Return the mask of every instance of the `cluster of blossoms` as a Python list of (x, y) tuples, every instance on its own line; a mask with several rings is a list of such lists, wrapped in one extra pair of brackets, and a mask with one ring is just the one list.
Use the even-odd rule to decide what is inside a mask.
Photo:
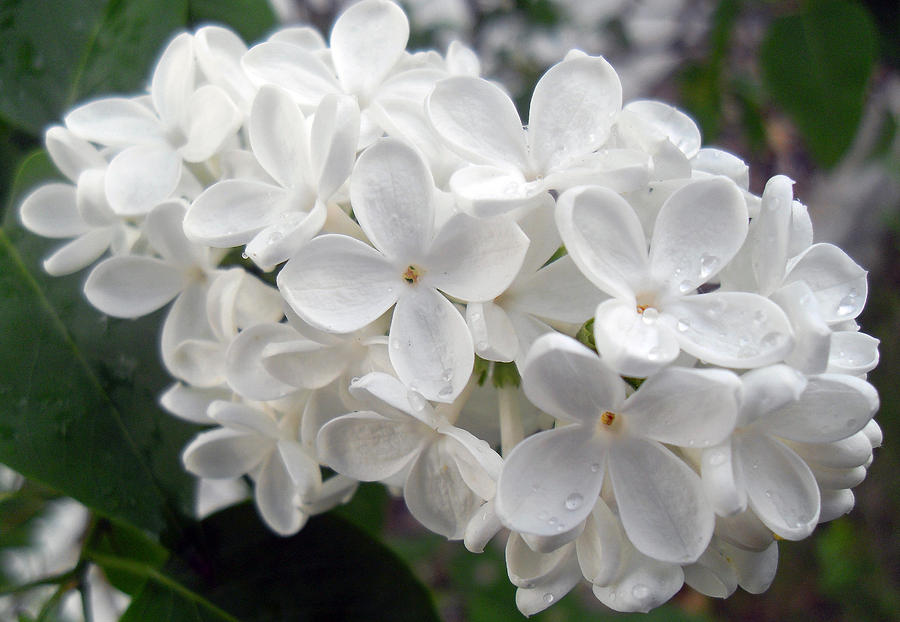
[(286, 28), (250, 49), (231, 31), (216, 26), (178, 35), (161, 55), (147, 94), (96, 100), (78, 107), (46, 134), (47, 150), (70, 183), (50, 183), (35, 190), (20, 207), (23, 224), (40, 235), (72, 239), (44, 261), (50, 274), (69, 274), (95, 263), (83, 287), (88, 300), (104, 314), (132, 319), (170, 304), (161, 332), (162, 360), (177, 382), (160, 397), (164, 407), (178, 417), (209, 425), (183, 452), (184, 467), (204, 480), (249, 477), (260, 516), (279, 535), (298, 532), (309, 517), (350, 499), (359, 481), (381, 481), (403, 497), (412, 515), (427, 528), (478, 551), (505, 528), (507, 568), (524, 614), (542, 611), (585, 580), (601, 602), (618, 611), (646, 611), (670, 599), (685, 584), (714, 597), (765, 590), (776, 572), (778, 539), (805, 539), (817, 525), (848, 512), (882, 435), (873, 417), (879, 398), (864, 376), (877, 364), (877, 343), (854, 322), (866, 299), (866, 273), (838, 247), (813, 242), (810, 219), (785, 176), (773, 177), (759, 198), (748, 190), (748, 167), (733, 154), (700, 146), (699, 130), (685, 114), (656, 100), (623, 104), (619, 79), (607, 61), (574, 50), (544, 74), (532, 94), (527, 128), (503, 88), (479, 77), (479, 59), (460, 44), (446, 52), (407, 53), (408, 21), (388, 0), (363, 0), (338, 17), (327, 43), (312, 28)]

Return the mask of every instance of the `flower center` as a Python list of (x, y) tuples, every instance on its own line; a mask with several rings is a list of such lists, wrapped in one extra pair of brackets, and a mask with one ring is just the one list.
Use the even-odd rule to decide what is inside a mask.
[(421, 268), (413, 265), (409, 265), (406, 270), (402, 275), (402, 277), (408, 284), (412, 285), (417, 283), (424, 272)]
[(616, 433), (621, 430), (624, 419), (616, 413), (609, 411), (603, 411), (600, 416), (595, 426), (595, 432), (612, 433)]
[(606, 411), (601, 414), (600, 420), (603, 425), (608, 426), (612, 425), (616, 418), (616, 414), (608, 411)]

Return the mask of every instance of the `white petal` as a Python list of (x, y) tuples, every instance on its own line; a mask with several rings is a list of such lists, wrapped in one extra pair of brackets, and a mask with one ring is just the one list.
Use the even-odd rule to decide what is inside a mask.
[(241, 59), (241, 64), (249, 76), (258, 84), (272, 84), (277, 85), (289, 91), (297, 102), (304, 106), (315, 107), (326, 93), (340, 93), (341, 89), (332, 71), (318, 57), (299, 46), (279, 41), (271, 41), (259, 44), (251, 48)]
[[(480, 488), (490, 488), (490, 494), (483, 495), (483, 499), (491, 499), (494, 495), (494, 483), (499, 477), (503, 464), (503, 460), (490, 446), (487, 442), (475, 436), (467, 430), (453, 426), (441, 426), (438, 430), (440, 434), (450, 437), (455, 443), (447, 443), (447, 448), (454, 456), (463, 478), (474, 492), (481, 493), (479, 487), (474, 485), (475, 479), (469, 475), (478, 475), (477, 479), (482, 481), (487, 477), (490, 481), (490, 486)], [(481, 474), (472, 472), (477, 469)]]
[(85, 140), (114, 147), (125, 147), (164, 140), (163, 128), (154, 114), (135, 99), (115, 98), (106, 98), (93, 101), (76, 108), (65, 117), (66, 126), (77, 136)]
[(647, 100), (630, 101), (624, 108), (637, 114), (657, 132), (664, 136), (688, 158), (693, 158), (699, 152), (701, 144), (701, 137), (699, 129), (692, 119), (678, 109), (659, 101)]
[(277, 452), (301, 500), (306, 500), (315, 498), (322, 486), (321, 474), (318, 462), (308, 454), (300, 443), (294, 440), (278, 440), (277, 445)]
[(635, 393), (626, 400), (621, 412), (629, 429), (633, 429), (635, 433), (660, 442), (685, 447), (703, 447), (718, 443), (728, 437), (734, 428), (738, 409), (737, 399), (741, 386), (739, 378), (734, 374), (725, 370), (711, 369), (707, 370), (672, 367), (660, 371), (646, 380)]
[(659, 561), (633, 551), (628, 564), (623, 570), (623, 574), (614, 583), (607, 587), (595, 585), (593, 591), (596, 597), (604, 604), (612, 609), (622, 612), (648, 612), (671, 599), (681, 588), (684, 581), (683, 569), (678, 565)]
[(479, 78), (461, 77), (452, 77), (438, 82), (426, 101), (426, 111), (432, 126), (448, 147), (469, 161), (478, 164), (487, 164), (526, 171), (530, 168), (525, 133), (514, 105), (508, 95), (495, 85)]
[(66, 128), (59, 126), (52, 126), (45, 132), (44, 141), (51, 158), (58, 169), (71, 181), (77, 182), (82, 172), (91, 169), (104, 169), (107, 163), (97, 150), (86, 141), (79, 138)]
[(703, 493), (700, 479), (689, 466), (660, 444), (635, 438), (621, 437), (611, 443), (608, 464), (609, 473), (623, 526), (629, 539), (639, 551), (658, 560), (680, 564), (693, 562), (700, 556), (711, 538), (714, 522), (714, 514)]
[(463, 317), (452, 303), (435, 290), (421, 285), (414, 285), (405, 289), (397, 303), (390, 325), (390, 360), (400, 379), (410, 388), (417, 391), (428, 400), (451, 403), (463, 389), (471, 374), (474, 361), (474, 347), (470, 333)]
[(172, 352), (166, 356), (166, 364), (172, 374), (196, 387), (211, 387), (219, 385), (225, 381), (224, 346), (220, 342), (201, 339), (188, 339), (179, 343)]
[(737, 471), (740, 467), (740, 463), (734, 462), (731, 441), (726, 441), (717, 446), (705, 449), (701, 456), (701, 476), (705, 494), (716, 514), (722, 516), (730, 516), (745, 510), (747, 505), (746, 492), (740, 475)]
[(735, 255), (743, 243), (748, 231), (748, 214), (745, 200), (739, 188), (729, 178), (717, 177), (693, 182), (673, 193), (663, 205), (657, 217), (650, 246), (650, 271), (659, 281), (666, 283), (671, 292), (688, 291), (706, 282), (722, 269)]
[(616, 411), (625, 400), (625, 384), (593, 352), (572, 338), (556, 333), (541, 336), (530, 349), (521, 367), (523, 389), (529, 400), (542, 410), (553, 416), (566, 421), (576, 421), (590, 425), (596, 423), (604, 410)]
[(520, 588), (516, 590), (516, 606), (523, 615), (528, 616), (538, 613), (546, 609), (569, 593), (574, 587), (580, 583), (582, 577), (575, 556), (570, 554), (561, 565), (558, 572), (535, 588)]
[(765, 421), (766, 430), (781, 437), (802, 442), (827, 442), (836, 441), (850, 436), (863, 428), (875, 413), (879, 404), (877, 392), (869, 383), (856, 377), (842, 374), (823, 374), (809, 378), (806, 389), (797, 401), (784, 407)]
[(586, 580), (596, 585), (607, 586), (615, 579), (619, 572), (624, 552), (632, 548), (630, 544), (626, 544), (619, 521), (602, 498), (597, 501), (593, 510), (586, 520), (584, 533), (576, 540), (576, 548), (579, 564)]
[(605, 187), (618, 193), (625, 193), (647, 188), (650, 183), (653, 164), (647, 152), (636, 149), (613, 148), (600, 150), (582, 157), (563, 168), (552, 172), (544, 177), (544, 186), (561, 192), (582, 185), (592, 185)]
[(723, 541), (722, 547), (730, 558), (737, 569), (739, 576), (739, 586), (750, 594), (759, 594), (765, 592), (771, 584), (776, 574), (778, 562), (778, 542), (772, 542), (767, 548), (760, 552), (748, 551)]
[(807, 381), (804, 375), (789, 366), (780, 364), (760, 368), (749, 371), (741, 376), (741, 404), (738, 427), (747, 427), (759, 419), (798, 400), (807, 386)]
[(281, 213), (277, 219), (259, 232), (247, 244), (245, 250), (246, 255), (263, 270), (270, 271), (277, 265), (289, 259), (300, 248), (320, 232), (327, 218), (327, 207), (317, 199), (308, 212), (301, 210), (290, 210)]
[(847, 489), (840, 490), (825, 490), (821, 491), (821, 508), (819, 522), (822, 523), (830, 521), (840, 517), (850, 512), (853, 508), (855, 504), (855, 497), (852, 491)]
[(183, 289), (185, 276), (181, 270), (155, 258), (135, 256), (122, 256), (108, 258), (96, 266), (90, 274), (84, 286), (85, 295), (91, 304), (104, 313), (116, 317), (133, 318), (148, 314), (169, 302)]
[(414, 263), (420, 260), (431, 239), (434, 220), (434, 184), (430, 173), (419, 155), (410, 147), (396, 140), (384, 139), (368, 148), (359, 158), (350, 181), (351, 201), (355, 215), (372, 244), (392, 260)]
[(437, 233), (424, 261), (426, 271), (421, 282), (441, 290), (454, 297), (466, 301), (481, 301), (490, 300), (502, 294), (513, 280), (521, 267), (529, 242), (527, 236), (511, 221), (503, 219), (478, 220), (464, 214), (455, 214)]
[(726, 367), (741, 368), (757, 367), (781, 361), (793, 348), (793, 334), (789, 323), (783, 311), (773, 302), (761, 296), (746, 292), (713, 292), (708, 294), (686, 296), (666, 303), (664, 310), (666, 315), (675, 319), (676, 328), (675, 334), (683, 350), (705, 361)]
[(151, 247), (169, 263), (185, 268), (191, 267), (198, 264), (199, 248), (186, 239), (183, 230), (183, 222), (186, 211), (186, 206), (184, 202), (179, 200), (170, 200), (158, 205), (148, 214), (144, 224), (144, 232)]
[(819, 307), (808, 285), (802, 281), (795, 281), (780, 288), (771, 295), (771, 300), (780, 305), (791, 323), (795, 344), (793, 349), (784, 361), (807, 374), (823, 373), (827, 367), (831, 345), (831, 330), (822, 318)]
[(474, 553), (479, 553), (483, 552), (486, 545), (503, 527), (495, 513), (493, 500), (490, 500), (481, 506), (468, 523), (464, 536), (464, 543), (467, 550)]
[(405, 49), (409, 35), (409, 25), (405, 14), (397, 5), (386, 0), (369, 0), (357, 4), (344, 11), (336, 21), (330, 35), (331, 56), (338, 76), (346, 92), (361, 96), (367, 96), (381, 82), (398, 60)]
[(248, 122), (250, 142), (254, 153), (262, 166), (282, 187), (289, 188), (298, 184), (305, 174), (305, 170), (309, 165), (309, 139), (306, 127), (306, 119), (296, 104), (285, 91), (276, 86), (266, 85), (261, 88), (254, 99)]
[(49, 183), (40, 186), (28, 195), (22, 203), (20, 209), (20, 218), (24, 226), (32, 232), (44, 237), (59, 238), (73, 237), (86, 233), (89, 229), (79, 213), (76, 202), (76, 187), (70, 184), (62, 183)]
[(322, 427), (318, 435), (317, 448), (320, 461), (342, 474), (363, 481), (378, 481), (398, 473), (418, 455), (426, 439), (427, 429), (420, 423), (410, 419), (408, 423), (394, 421), (372, 412), (362, 411), (332, 419)]
[[(848, 489), (855, 487), (864, 481), (867, 473), (866, 467), (862, 466), (846, 469), (838, 469), (811, 464), (810, 469), (814, 476), (821, 491), (830, 491)], [(824, 522), (820, 516), (819, 522)]]
[(780, 443), (763, 434), (745, 434), (736, 439), (735, 448), (741, 461), (751, 508), (769, 529), (784, 539), (799, 540), (809, 536), (818, 521), (820, 496), (814, 477), (805, 463), (792, 451)]
[(283, 382), (299, 387), (314, 389), (324, 387), (336, 379), (348, 367), (350, 353), (344, 348), (329, 347), (307, 340), (296, 340), (268, 343), (261, 353), (262, 364), (269, 374)]
[(166, 410), (182, 419), (196, 423), (207, 425), (211, 424), (213, 420), (207, 415), (207, 409), (214, 400), (227, 400), (232, 396), (229, 390), (218, 387), (210, 388), (199, 388), (187, 386), (181, 383), (174, 383), (160, 397), (160, 403)]
[(679, 354), (679, 344), (672, 327), (647, 311), (643, 314), (639, 313), (634, 303), (627, 300), (611, 299), (601, 303), (596, 310), (594, 326), (595, 341), (597, 350), (606, 364), (621, 374), (634, 377), (646, 377), (672, 362)]
[(105, 189), (106, 167), (102, 169), (90, 169), (82, 173), (78, 178), (76, 197), (76, 202), (78, 210), (85, 222), (92, 226), (99, 227), (108, 226), (119, 221), (118, 217), (112, 212), (107, 199)]
[(546, 185), (540, 181), (529, 182), (518, 170), (489, 165), (472, 165), (460, 169), (453, 174), (449, 181), (450, 190), (462, 199), (468, 212), (479, 218), (487, 218), (511, 211), (517, 208), (531, 206), (546, 193)]
[(360, 129), (359, 107), (353, 98), (333, 95), (326, 95), (317, 109), (310, 131), (310, 162), (312, 169), (312, 177), (321, 199), (326, 200), (337, 191), (350, 174), (354, 165)]
[(564, 165), (567, 161), (594, 151), (606, 142), (614, 118), (621, 106), (622, 100), (621, 84), (615, 71), (604, 58), (586, 56), (566, 60), (551, 67), (540, 79), (534, 89), (530, 105), (528, 137), (537, 169), (544, 171)]
[(755, 242), (752, 262), (760, 293), (767, 296), (780, 286), (784, 278), (786, 264), (788, 259), (788, 250), (792, 212), (791, 205), (793, 199), (792, 180), (784, 176), (776, 176), (768, 181), (764, 190), (759, 216), (754, 220)]
[(184, 233), (192, 240), (213, 246), (226, 248), (244, 244), (249, 241), (261, 230), (276, 219), (287, 208), (286, 204), (290, 195), (283, 190), (270, 184), (251, 180), (236, 179), (221, 181), (211, 186), (195, 200), (185, 216)]
[(546, 536), (553, 536), (573, 530), (589, 515), (599, 494), (602, 483), (607, 450), (606, 442), (581, 425), (574, 425), (535, 434), (517, 445), (506, 459), (498, 484), (495, 502), (496, 511), (504, 525), (514, 531)]
[(235, 103), (246, 109), (249, 105), (256, 91), (240, 65), (240, 59), (247, 51), (247, 47), (241, 38), (229, 29), (217, 26), (204, 26), (196, 30), (194, 38), (194, 48), (197, 61), (205, 77), (212, 83), (226, 90)]
[[(186, 370), (181, 368), (184, 363), (193, 363), (197, 361), (183, 361), (176, 357), (179, 345), (188, 340), (218, 341), (212, 332), (205, 311), (208, 289), (205, 284), (196, 282), (188, 285), (176, 299), (166, 315), (160, 338), (163, 361), (170, 373), (181, 379), (181, 373)], [(225, 351), (223, 345), (219, 357)], [(223, 361), (219, 361), (217, 367), (221, 365)]]
[(713, 148), (701, 148), (691, 160), (692, 170), (705, 172), (714, 175), (720, 175), (730, 178), (743, 190), (747, 190), (749, 186), (749, 166), (738, 157), (726, 151)]
[(491, 302), (468, 304), (466, 308), (466, 320), (474, 341), (476, 353), (483, 359), (495, 361), (508, 362), (514, 360), (519, 353), (519, 342), (513, 324), (503, 308)]
[(170, 128), (178, 127), (186, 115), (190, 96), (194, 89), (194, 81), (195, 63), (193, 51), (193, 37), (187, 33), (182, 33), (174, 38), (167, 46), (156, 66), (151, 83), (151, 95), (153, 104), (163, 123)]
[(219, 428), (198, 435), (184, 450), (182, 457), (185, 467), (188, 471), (200, 477), (218, 479), (237, 477), (250, 471), (264, 458), (271, 447), (271, 440), (225, 428)]
[(605, 295), (584, 277), (583, 273), (578, 269), (571, 257), (565, 256), (549, 264), (532, 275), (519, 277), (503, 296), (503, 305), (551, 321), (581, 324), (588, 320), (594, 313), (598, 304), (605, 299)]
[(852, 331), (836, 331), (831, 334), (830, 356), (827, 371), (833, 373), (864, 374), (872, 370), (878, 364), (879, 358), (878, 346), (879, 340), (864, 333)]
[(133, 216), (145, 214), (157, 204), (172, 196), (181, 177), (182, 165), (179, 155), (167, 145), (159, 143), (129, 147), (114, 157), (108, 167), (105, 179), (105, 188), (108, 201), (113, 211), (122, 216)]
[(277, 399), (296, 391), (296, 387), (281, 381), (269, 373), (263, 365), (262, 352), (269, 344), (284, 341), (292, 341), (296, 339), (296, 332), (285, 324), (259, 324), (243, 330), (230, 344), (226, 352), (225, 371), (228, 384), (239, 394), (249, 399), (260, 401), (265, 401)]
[(684, 567), (685, 582), (695, 590), (707, 596), (718, 598), (727, 598), (738, 588), (738, 576), (729, 556), (721, 549), (719, 540), (714, 539), (701, 557), (693, 564)]
[(463, 479), (447, 446), (447, 439), (440, 439), (427, 445), (411, 466), (404, 488), (404, 498), (411, 515), (430, 530), (449, 539), (462, 539), (467, 523), (481, 503), (481, 499), (470, 490)]
[(182, 157), (189, 162), (202, 162), (214, 156), (220, 150), (227, 139), (236, 132), (243, 122), (243, 116), (224, 90), (214, 85), (203, 85), (190, 97), (186, 126), (187, 142), (181, 149)]
[(277, 278), (279, 289), (287, 302), (303, 319), (318, 328), (330, 332), (350, 332), (361, 328), (374, 321), (396, 302), (401, 287), (405, 287), (405, 283), (383, 256), (370, 246), (347, 236), (330, 234), (315, 238), (305, 245), (280, 271)]
[(569, 254), (588, 279), (608, 294), (625, 298), (633, 296), (636, 290), (643, 286), (648, 274), (647, 242), (640, 223), (632, 207), (618, 194), (602, 187), (584, 187), (570, 190), (562, 194), (557, 202), (556, 221), (563, 241)]
[(270, 528), (278, 534), (284, 536), (292, 535), (298, 531), (305, 522), (305, 517), (296, 505), (294, 500), (296, 492), (293, 482), (278, 452), (273, 451), (262, 464), (256, 476), (254, 491), (254, 499), (263, 519)]
[(274, 441), (282, 436), (279, 426), (273, 417), (262, 411), (242, 403), (230, 401), (217, 401), (210, 404), (208, 411), (209, 416), (218, 423), (229, 428), (246, 434), (268, 439)]
[(43, 269), (52, 276), (63, 276), (80, 270), (94, 262), (108, 249), (114, 235), (113, 228), (102, 228), (90, 231), (78, 237), (56, 250), (43, 261)]
[(843, 251), (834, 245), (821, 243), (813, 245), (793, 261), (784, 282), (805, 281), (812, 290), (819, 303), (822, 318), (827, 322), (835, 322), (855, 318), (861, 311), (865, 303), (867, 292), (866, 272)]
[(873, 452), (871, 443), (864, 429), (844, 439), (828, 443), (810, 443), (790, 442), (789, 446), (809, 464), (814, 464), (834, 468), (853, 468), (859, 466), (864, 466), (870, 462)]
[(368, 405), (380, 414), (390, 419), (400, 422), (408, 423), (410, 417), (418, 420), (429, 427), (435, 427), (434, 410), (428, 402), (423, 400), (415, 389), (411, 389), (393, 375), (377, 371), (373, 371), (361, 377), (352, 379), (349, 388), (349, 392), (352, 397)]

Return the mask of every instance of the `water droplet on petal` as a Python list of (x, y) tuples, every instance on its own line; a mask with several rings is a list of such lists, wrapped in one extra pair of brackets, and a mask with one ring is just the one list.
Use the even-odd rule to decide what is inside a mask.
[(579, 508), (583, 503), (583, 496), (578, 493), (572, 493), (566, 498), (565, 502), (565, 506), (567, 510), (573, 511)]
[(438, 392), (438, 396), (444, 398), (450, 397), (453, 393), (453, 387), (449, 384), (445, 384)]
[(716, 450), (709, 453), (707, 457), (707, 462), (712, 466), (719, 466), (723, 464), (726, 460), (726, 456), (724, 452), (720, 450)]
[(648, 597), (650, 593), (650, 588), (643, 584), (635, 584), (632, 590), (632, 596), (638, 600), (642, 600)]
[(648, 350), (647, 355), (647, 359), (651, 361), (658, 361), (661, 357), (661, 350), (657, 347), (653, 347)]
[(546, 593), (543, 597), (544, 602), (548, 603), (548, 604), (552, 603), (555, 599), (554, 595), (550, 593)]
[(450, 368), (444, 368), (442, 371), (441, 380), (445, 382), (450, 382), (453, 376), (453, 370)]
[(478, 312), (473, 312), (470, 317), (472, 321), (476, 321), (476, 322), (481, 319), (481, 314)]
[(683, 295), (695, 289), (692, 283), (687, 280), (683, 280), (679, 285), (679, 290)]
[(767, 498), (771, 498), (772, 496), (772, 491), (770, 490), (766, 490), (764, 493)]
[(855, 289), (851, 289), (840, 301), (837, 308), (837, 314), (841, 316), (847, 316), (852, 314), (856, 309), (856, 299), (858, 295)]
[(785, 338), (785, 334), (775, 331), (768, 333), (761, 339), (760, 344), (761, 345), (766, 348), (775, 348), (779, 346)]
[(718, 266), (719, 262), (719, 258), (713, 255), (707, 253), (701, 254), (700, 261), (699, 276), (702, 280), (708, 278)]
[(678, 320), (676, 327), (678, 331), (684, 333), (690, 328), (690, 324), (689, 320), (683, 319)]
[(249, 255), (245, 252), (242, 252), (241, 255), (242, 259), (246, 260), (249, 259)]
[(591, 472), (595, 473), (599, 472), (601, 466), (600, 463), (595, 463), (590, 464), (590, 468)]
[(658, 310), (652, 307), (648, 307), (643, 311), (642, 316), (643, 322), (648, 325), (654, 324), (657, 320), (659, 316)]
[(556, 517), (550, 517), (547, 521), (548, 525), (550, 525), (552, 526), (557, 524), (558, 520)]
[(408, 391), (407, 397), (411, 407), (414, 412), (421, 412), (425, 409), (426, 405), (426, 401), (422, 395), (416, 391), (412, 389)]

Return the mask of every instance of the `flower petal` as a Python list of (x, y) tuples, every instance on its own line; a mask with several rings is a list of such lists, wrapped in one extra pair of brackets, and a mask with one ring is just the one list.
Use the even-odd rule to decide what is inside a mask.
[(315, 389), (321, 388), (331, 383), (345, 370), (349, 362), (349, 357), (346, 349), (339, 347), (330, 347), (307, 340), (297, 339), (283, 342), (275, 341), (265, 346), (261, 354), (262, 365), (269, 374), (285, 383), (304, 388)]
[(226, 428), (218, 428), (200, 434), (186, 447), (182, 455), (184, 466), (190, 472), (200, 477), (218, 479), (238, 477), (252, 470), (265, 456), (271, 445), (271, 440)]
[(181, 154), (186, 162), (202, 162), (214, 156), (222, 148), (225, 141), (239, 129), (244, 119), (240, 111), (225, 92), (217, 86), (207, 84), (202, 86), (193, 93), (188, 103), (188, 111), (185, 132), (187, 136), (187, 142), (181, 149)]
[(688, 158), (692, 158), (698, 154), (701, 144), (701, 135), (699, 129), (692, 119), (676, 108), (662, 102), (651, 100), (639, 100), (630, 102), (625, 106), (626, 110), (637, 114), (658, 133), (664, 136)]
[(177, 128), (186, 115), (189, 99), (194, 89), (195, 75), (195, 59), (193, 51), (193, 36), (187, 33), (181, 33), (168, 44), (157, 64), (152, 77), (150, 90), (153, 104), (163, 124), (169, 128)]
[(149, 110), (135, 99), (113, 97), (96, 100), (80, 106), (66, 115), (65, 120), (67, 128), (80, 138), (103, 145), (115, 147), (126, 147), (160, 141), (164, 140), (164, 130), (156, 116)]
[(635, 292), (643, 285), (649, 271), (646, 239), (639, 220), (631, 206), (618, 194), (608, 189), (599, 187), (582, 187), (567, 191), (560, 196), (556, 210), (556, 221), (563, 241), (569, 254), (588, 279), (601, 289), (611, 295), (624, 298), (633, 297)]
[(792, 180), (784, 176), (775, 176), (768, 181), (764, 190), (759, 216), (754, 220), (755, 240), (752, 263), (760, 293), (767, 296), (777, 289), (782, 283), (788, 258), (788, 250), (792, 213), (791, 204), (793, 199)]
[(716, 514), (720, 516), (730, 516), (746, 510), (747, 505), (747, 497), (745, 488), (739, 472), (740, 463), (733, 460), (732, 445), (730, 441), (726, 441), (717, 446), (704, 449), (701, 458), (701, 477), (705, 494)]
[(644, 314), (639, 313), (633, 302), (619, 299), (611, 299), (601, 303), (596, 310), (594, 325), (594, 332), (596, 347), (605, 363), (621, 374), (634, 377), (646, 377), (672, 362), (678, 356), (680, 349), (674, 332), (667, 322), (661, 321), (647, 310)]
[(474, 347), (470, 333), (463, 317), (452, 303), (434, 289), (420, 285), (405, 288), (398, 301), (392, 318), (389, 334), (390, 347), (389, 352), (391, 362), (399, 378), (411, 389), (417, 391), (428, 400), (451, 403), (464, 388), (472, 372), (474, 361)]
[(24, 226), (31, 231), (43, 237), (60, 238), (66, 238), (82, 235), (90, 229), (81, 217), (77, 208), (76, 197), (76, 187), (71, 184), (63, 183), (48, 183), (38, 187), (27, 196), (20, 206), (20, 218)]
[(306, 321), (323, 331), (344, 333), (357, 330), (373, 322), (395, 303), (401, 288), (405, 285), (400, 276), (378, 251), (359, 241), (343, 235), (331, 234), (317, 237), (304, 246), (280, 271), (277, 278), (279, 289), (291, 308)]
[(166, 144), (157, 143), (130, 147), (116, 155), (109, 164), (105, 178), (105, 190), (110, 206), (117, 215), (132, 216), (143, 215), (159, 203), (171, 197), (176, 189), (182, 172), (181, 157)]
[(827, 371), (835, 373), (857, 374), (864, 374), (872, 370), (878, 364), (879, 358), (878, 344), (879, 340), (864, 333), (853, 331), (836, 331), (831, 334), (830, 356)]
[(767, 527), (780, 537), (790, 540), (799, 540), (808, 536), (818, 523), (820, 504), (819, 488), (809, 468), (800, 457), (781, 443), (763, 434), (746, 434), (735, 438), (735, 448), (741, 461), (751, 508)]
[(317, 438), (317, 449), (320, 461), (342, 474), (361, 481), (378, 481), (389, 477), (399, 472), (419, 454), (426, 440), (428, 429), (418, 421), (398, 422), (369, 411), (361, 411), (339, 417), (328, 422), (321, 428)]
[(538, 338), (530, 349), (521, 367), (523, 389), (529, 400), (542, 410), (555, 417), (567, 421), (575, 421), (589, 425), (596, 423), (604, 410), (617, 410), (625, 400), (625, 386), (621, 379), (611, 370), (589, 349), (573, 339), (558, 333), (551, 333)]
[(708, 281), (732, 259), (743, 243), (748, 231), (748, 212), (742, 192), (730, 179), (721, 177), (695, 181), (675, 191), (663, 205), (657, 217), (650, 246), (650, 272), (660, 282), (665, 283), (671, 292), (689, 291)]
[(686, 296), (667, 302), (664, 309), (665, 315), (672, 319), (676, 329), (674, 333), (683, 350), (705, 361), (726, 367), (739, 368), (757, 367), (781, 361), (792, 350), (794, 342), (792, 330), (785, 314), (773, 301), (748, 292), (717, 292), (707, 294)]
[(248, 122), (249, 139), (253, 151), (262, 166), (280, 186), (290, 188), (300, 183), (306, 173), (305, 169), (309, 166), (309, 139), (304, 115), (285, 90), (273, 85), (262, 86), (254, 99)]
[(581, 425), (574, 425), (535, 434), (517, 445), (506, 459), (498, 483), (495, 504), (497, 514), (505, 526), (514, 531), (545, 536), (554, 536), (575, 529), (590, 513), (601, 489), (607, 450), (606, 442)]
[(770, 298), (782, 308), (791, 323), (795, 344), (785, 361), (797, 369), (807, 374), (821, 373), (826, 370), (829, 358), (832, 331), (822, 318), (819, 306), (808, 285), (802, 281), (795, 281), (784, 286), (773, 293)]
[(629, 539), (639, 551), (658, 560), (681, 564), (693, 562), (702, 554), (711, 539), (714, 523), (714, 514), (703, 493), (700, 478), (687, 464), (657, 442), (621, 436), (611, 443), (608, 461), (608, 469), (623, 526)]
[(272, 184), (246, 179), (222, 180), (212, 185), (197, 197), (187, 212), (184, 223), (184, 231), (189, 239), (212, 246), (226, 248), (245, 244), (287, 209), (290, 194)]
[(449, 539), (462, 539), (468, 522), (481, 503), (481, 499), (468, 488), (447, 445), (451, 440), (447, 438), (440, 439), (427, 445), (412, 464), (404, 486), (404, 498), (411, 515), (430, 530)]
[(109, 247), (114, 235), (113, 228), (103, 228), (90, 231), (78, 237), (56, 250), (43, 261), (43, 269), (52, 276), (64, 276), (82, 269), (92, 263), (102, 255)]
[(594, 585), (593, 590), (594, 594), (601, 602), (615, 611), (626, 612), (639, 612), (646, 613), (671, 599), (682, 587), (684, 580), (684, 573), (679, 565), (659, 561), (632, 550), (627, 564), (616, 581), (608, 586)]
[(424, 261), (426, 270), (421, 282), (464, 301), (484, 301), (493, 299), (503, 293), (518, 273), (529, 243), (528, 239), (513, 221), (500, 218), (485, 220), (478, 220), (461, 213), (451, 217), (436, 235)]
[(532, 275), (524, 275), (517, 279), (503, 297), (503, 305), (551, 321), (581, 324), (588, 320), (594, 313), (598, 304), (605, 299), (605, 295), (584, 277), (583, 273), (578, 269), (571, 257), (565, 256), (547, 265)]
[(737, 400), (741, 385), (740, 379), (732, 372), (716, 369), (694, 369), (671, 367), (652, 375), (626, 401), (621, 413), (625, 417), (626, 425), (641, 435), (660, 442), (685, 447), (705, 447), (722, 441), (728, 437), (734, 428), (738, 406)]
[(232, 340), (225, 354), (225, 372), (229, 386), (242, 396), (251, 400), (268, 401), (283, 397), (297, 390), (296, 386), (283, 382), (268, 372), (262, 361), (262, 353), (269, 344), (295, 340), (298, 334), (285, 324), (258, 324), (242, 331)]
[(483, 79), (458, 76), (439, 81), (426, 101), (426, 112), (432, 126), (448, 147), (470, 162), (526, 171), (530, 168), (525, 133), (514, 105), (509, 96), (497, 86)]
[(310, 132), (310, 162), (312, 169), (311, 179), (318, 191), (320, 199), (324, 201), (333, 195), (349, 176), (354, 166), (360, 130), (360, 114), (358, 105), (353, 98), (329, 94), (325, 96), (317, 108)]
[(430, 173), (422, 159), (412, 148), (397, 140), (384, 139), (365, 150), (358, 160), (350, 181), (350, 195), (354, 213), (370, 241), (391, 260), (413, 263), (420, 261), (432, 238), (434, 222), (434, 184)]
[(331, 56), (338, 76), (346, 92), (361, 97), (367, 97), (383, 79), (397, 62), (405, 50), (409, 35), (409, 24), (403, 10), (395, 4), (386, 0), (368, 0), (354, 5), (343, 12), (334, 24), (330, 37)]
[(121, 256), (109, 258), (98, 264), (91, 272), (84, 286), (85, 295), (91, 304), (102, 312), (115, 317), (133, 318), (148, 314), (163, 306), (177, 296), (183, 289), (185, 282), (185, 275), (181, 270), (155, 258), (136, 256)]
[(858, 265), (843, 251), (832, 244), (821, 243), (813, 245), (793, 260), (785, 278), (785, 284), (797, 281), (804, 281), (812, 290), (815, 297), (818, 301), (822, 318), (827, 322), (843, 321), (857, 317), (865, 305), (867, 293), (866, 271)]
[(506, 362), (514, 360), (519, 353), (519, 342), (513, 325), (505, 310), (492, 302), (483, 303), (469, 303), (466, 308), (466, 320), (474, 341), (476, 354), (487, 360)]
[(283, 536), (294, 535), (305, 523), (306, 517), (300, 511), (295, 502), (296, 488), (278, 452), (273, 450), (263, 463), (256, 475), (254, 490), (254, 500), (264, 521), (273, 531)]
[(601, 57), (582, 56), (565, 60), (551, 67), (540, 79), (534, 89), (530, 105), (528, 137), (535, 163), (541, 172), (563, 166), (569, 161), (594, 151), (606, 142), (614, 119), (622, 105), (622, 90), (618, 76), (610, 64)]
[(47, 129), (44, 140), (48, 153), (56, 166), (71, 182), (77, 182), (82, 172), (91, 169), (105, 169), (107, 162), (93, 146), (86, 141), (77, 137), (72, 131), (60, 126), (54, 126)]
[(254, 46), (241, 58), (241, 65), (253, 81), (260, 85), (267, 84), (277, 85), (289, 91), (299, 104), (308, 107), (315, 107), (326, 93), (341, 93), (341, 88), (331, 69), (313, 53), (299, 46), (281, 41), (269, 41)]

